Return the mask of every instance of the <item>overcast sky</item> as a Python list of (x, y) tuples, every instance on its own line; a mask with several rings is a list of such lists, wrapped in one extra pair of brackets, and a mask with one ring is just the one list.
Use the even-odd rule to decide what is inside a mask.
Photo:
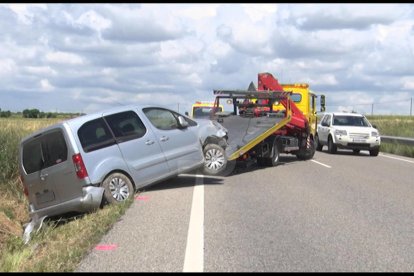
[(33, 4), (0, 4), (0, 106), (1, 110), (21, 111), (27, 108), (37, 108), (42, 111), (75, 112), (89, 113), (109, 107), (135, 103), (158, 104), (184, 112), (190, 110), (191, 104), (197, 100), (214, 100), (213, 89), (246, 89), (252, 80), (257, 86), (257, 73), (270, 72), (282, 83), (308, 83), (314, 92), (326, 95), (327, 111), (352, 110), (369, 114), (392, 114), (410, 115), (411, 100), (414, 96), (414, 5), (408, 4)]

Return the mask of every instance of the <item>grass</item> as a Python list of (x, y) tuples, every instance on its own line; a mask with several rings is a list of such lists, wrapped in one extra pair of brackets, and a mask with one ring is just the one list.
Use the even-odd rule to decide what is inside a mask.
[(129, 200), (121, 204), (113, 205), (108, 205), (96, 212), (87, 214), (73, 218), (70, 221), (58, 226), (59, 223), (55, 221), (49, 221), (43, 226), (39, 232), (34, 234), (28, 245), (24, 245), (21, 239), (15, 236), (10, 238), (7, 242), (6, 247), (0, 260), (0, 271), (9, 272), (70, 272), (74, 271), (81, 260), (100, 240), (103, 236), (111, 227), (125, 212), (133, 200)]
[[(94, 212), (75, 217), (61, 224), (54, 221), (48, 221), (44, 227), (37, 233), (32, 234), (32, 238), (28, 245), (24, 245), (21, 238), (23, 233), (23, 226), (29, 219), (27, 207), (28, 202), (23, 192), (23, 188), (19, 178), (17, 162), (18, 162), (18, 148), (20, 140), (28, 134), (62, 120), (62, 118), (52, 119), (46, 119), (0, 118), (0, 165), (1, 169), (0, 174), (0, 272), (69, 272), (74, 271), (81, 260), (99, 241), (111, 227), (124, 213), (133, 201), (128, 201), (123, 204), (106, 206)], [(414, 118), (406, 116), (368, 116), (369, 120), (376, 125), (382, 135), (409, 137), (414, 137)], [(382, 143), (381, 151), (407, 156), (414, 157), (414, 147)]]
[[(385, 115), (372, 115), (370, 116), (366, 116), (371, 123), (376, 126), (380, 133), (380, 135), (392, 136), (403, 137), (409, 137), (414, 138), (414, 116), (407, 116)], [(382, 142), (380, 151), (408, 157), (414, 157), (414, 146), (404, 145), (399, 144), (395, 143), (388, 143)]]

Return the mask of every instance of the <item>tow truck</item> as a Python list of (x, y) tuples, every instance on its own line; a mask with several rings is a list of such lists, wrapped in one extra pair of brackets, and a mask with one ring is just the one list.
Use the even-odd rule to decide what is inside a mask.
[[(258, 73), (258, 89), (252, 82), (247, 90), (214, 90), (215, 100), (215, 107), (212, 114), (211, 119), (220, 122), (228, 131), (228, 145), (223, 150), (228, 161), (238, 161), (255, 160), (259, 166), (276, 166), (279, 162), (280, 153), (295, 154), (299, 160), (307, 160), (313, 158), (315, 151), (314, 139), (317, 127), (316, 104), (317, 95), (309, 89), (309, 85), (304, 83), (292, 84), (279, 84), (278, 80), (269, 73)], [(218, 107), (223, 104), (223, 100), (234, 109), (229, 112), (219, 111)], [(321, 111), (325, 111), (325, 96), (321, 94)]]
[[(192, 106), (191, 110), (191, 114), (188, 116), (191, 116), (193, 118), (209, 118), (210, 115), (214, 106), (214, 102), (198, 101), (196, 101)], [(223, 106), (221, 105), (218, 110), (219, 112), (223, 111)], [(188, 114), (189, 113), (185, 114), (188, 115)]]

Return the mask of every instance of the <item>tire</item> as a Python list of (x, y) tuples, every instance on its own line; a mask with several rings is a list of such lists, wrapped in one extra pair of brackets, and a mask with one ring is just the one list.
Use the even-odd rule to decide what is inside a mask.
[(335, 154), (337, 151), (337, 146), (334, 144), (331, 136), (329, 136), (328, 139), (328, 152), (332, 154)]
[(203, 169), (203, 173), (207, 175), (219, 175), (224, 172), (227, 166), (227, 158), (225, 152), (225, 150), (220, 146), (216, 144), (209, 144), (205, 146), (203, 151), (204, 155), (204, 160), (205, 158)]
[(278, 148), (277, 143), (274, 143), (272, 150), (272, 154), (271, 157), (267, 158), (267, 165), (273, 167), (278, 165), (279, 161), (279, 157), (280, 153)]
[(353, 149), (353, 153), (355, 154), (359, 154), (360, 152), (360, 150), (358, 149)]
[(257, 157), (257, 165), (260, 167), (266, 166), (266, 158), (264, 157)]
[(130, 179), (125, 175), (121, 173), (115, 172), (106, 177), (102, 184), (103, 189), (104, 187), (104, 198), (109, 204), (115, 203), (115, 204), (123, 202), (129, 199), (134, 197), (135, 191), (134, 187)]
[(298, 153), (296, 155), (298, 159), (303, 160), (308, 160), (312, 159), (315, 153), (315, 145), (314, 141), (312, 137), (310, 137), (310, 148), (307, 149), (305, 148), (300, 149)]
[(379, 152), (379, 148), (374, 148), (376, 149), (373, 149), (369, 151), (371, 157), (372, 156), (378, 156)]
[(320, 143), (318, 135), (316, 135), (315, 138), (315, 145), (316, 145), (315, 147), (317, 151), (322, 151), (323, 145)]

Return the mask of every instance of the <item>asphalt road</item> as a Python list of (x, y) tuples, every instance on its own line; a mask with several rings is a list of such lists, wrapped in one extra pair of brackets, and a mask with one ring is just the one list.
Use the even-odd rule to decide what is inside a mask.
[(281, 155), (281, 165), (271, 168), (259, 168), (254, 165), (247, 169), (238, 169), (235, 175), (224, 177), (212, 177), (196, 175), (183, 175), (150, 187), (138, 194), (134, 203), (101, 241), (78, 266), (77, 272), (176, 272), (189, 271), (224, 272), (329, 272), (414, 271), (414, 159), (385, 154), (373, 158), (363, 151), (358, 155), (353, 155), (351, 151), (339, 151), (336, 155), (327, 154), (325, 148), (323, 152), (317, 152), (312, 160), (300, 161), (291, 155)]

